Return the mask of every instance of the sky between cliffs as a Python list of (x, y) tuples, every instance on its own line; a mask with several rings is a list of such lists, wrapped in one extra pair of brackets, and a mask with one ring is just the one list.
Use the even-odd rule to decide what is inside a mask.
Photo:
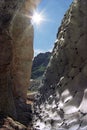
[(41, 52), (51, 51), (54, 45), (54, 41), (56, 40), (56, 36), (58, 29), (61, 24), (61, 20), (62, 20), (65, 13), (69, 7), (73, 0), (42, 0), (38, 7), (36, 11), (39, 13), (41, 13), (43, 18), (45, 19), (39, 24), (41, 25), (38, 25), (34, 24), (34, 55), (36, 55)]

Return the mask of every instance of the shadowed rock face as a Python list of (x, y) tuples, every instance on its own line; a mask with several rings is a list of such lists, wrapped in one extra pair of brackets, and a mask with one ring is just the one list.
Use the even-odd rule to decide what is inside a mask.
[[(3, 31), (6, 27), (6, 29), (9, 28), (8, 24), (9, 26), (12, 19), (16, 13), (21, 7), (23, 4), (25, 0), (14, 0), (16, 1), (13, 0), (9, 1), (11, 0), (5, 1), (7, 0), (1, 0), (0, 3), (0, 29), (3, 29)], [(1, 33), (1, 30), (0, 31)]]
[(29, 86), (29, 80), (31, 72), (32, 59), (33, 55), (33, 28), (30, 21), (32, 14), (36, 7), (39, 1), (39, 0), (33, 1), (35, 0), (1, 0), (0, 3), (0, 113), (3, 113), (11, 116), (14, 117), (17, 115), (15, 106), (14, 99), (18, 99), (19, 100), (20, 98), (24, 100), (26, 99), (26, 95), (27, 89)]
[(37, 104), (35, 104), (36, 113), (37, 117), (34, 125), (36, 128), (40, 128), (40, 130), (82, 130), (82, 129), (86, 130), (87, 128), (87, 8), (87, 0), (74, 0), (74, 1), (67, 12), (66, 13), (63, 19), (60, 27), (57, 34), (57, 38), (48, 67), (43, 80), (43, 85), (41, 89), (40, 90), (40, 95), (37, 95)]
[(0, 112), (3, 111), (5, 112), (3, 113), (9, 113), (11, 115), (15, 115), (15, 109), (12, 93), (11, 87), (10, 89), (9, 85), (9, 81), (11, 77), (10, 75), (11, 71), (11, 67), (12, 55), (12, 43), (13, 45), (11, 34), (10, 29), (9, 29), (11, 21), (16, 13), (17, 10), (22, 6), (23, 2), (23, 0), (21, 1), (17, 0), (13, 1), (15, 0), (10, 1), (10, 0), (8, 2), (3, 0), (1, 1), (0, 2)]

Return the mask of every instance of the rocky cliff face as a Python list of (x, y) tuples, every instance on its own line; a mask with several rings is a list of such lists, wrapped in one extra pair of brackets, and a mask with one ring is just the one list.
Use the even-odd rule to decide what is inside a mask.
[[(33, 28), (30, 22), (32, 14), (39, 0), (33, 1), (35, 0), (1, 0), (0, 3), (0, 113), (4, 113), (5, 115), (9, 115), (13, 117), (17, 117), (17, 110), (19, 114), (19, 112), (18, 109), (16, 109), (15, 102), (17, 103), (17, 108), (20, 100), (25, 100), (26, 96), (27, 89), (29, 85), (29, 80), (31, 72), (31, 68), (33, 52), (32, 46), (33, 48)], [(16, 99), (19, 100), (19, 101), (16, 101)]]
[(67, 12), (66, 13), (63, 19), (60, 27), (57, 34), (57, 38), (47, 70), (44, 76), (43, 85), (41, 89), (40, 88), (40, 93), (37, 97), (37, 102), (35, 105), (36, 115), (36, 119), (34, 125), (35, 128), (42, 130), (86, 130), (87, 128), (87, 0), (74, 0), (74, 1)]
[[(14, 0), (10, 1), (7, 2), (3, 0), (1, 1), (0, 2), (0, 112), (3, 111), (8, 114), (10, 109), (10, 114), (13, 115), (13, 114), (15, 110), (14, 111), (15, 107), (14, 109), (14, 103), (12, 99), (13, 98), (12, 95), (11, 89), (8, 84), (9, 84), (10, 74), (10, 70), (11, 72), (10, 68), (12, 57), (12, 41), (10, 29), (9, 29), (11, 21), (13, 18), (17, 10), (22, 6), (23, 2), (23, 0), (20, 2), (16, 0), (15, 2)], [(9, 109), (8, 107), (9, 105)]]

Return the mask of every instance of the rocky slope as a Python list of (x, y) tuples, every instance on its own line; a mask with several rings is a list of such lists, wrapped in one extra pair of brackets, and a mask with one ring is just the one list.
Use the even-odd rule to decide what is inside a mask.
[[(40, 88), (42, 85), (42, 79), (31, 79), (30, 81), (30, 85), (28, 90), (32, 92), (34, 91), (37, 92)], [(41, 76), (41, 78), (42, 78), (42, 77)]]
[(16, 121), (15, 121), (9, 117), (7, 117), (7, 118), (2, 115), (0, 115), (0, 130), (30, 130), (30, 128), (28, 128), (22, 124)]
[(87, 0), (74, 0), (74, 1), (67, 12), (66, 13), (63, 19), (60, 27), (57, 34), (57, 38), (48, 67), (44, 76), (42, 88), (40, 89), (39, 93), (36, 98), (37, 102), (35, 104), (35, 112), (36, 116), (34, 118), (34, 127), (38, 130), (87, 130)]
[(42, 75), (43, 75), (45, 71), (47, 66), (50, 59), (51, 53), (49, 52), (45, 52), (47, 53), (41, 53), (39, 54), (34, 58), (32, 68), (31, 79), (36, 79), (42, 77)]

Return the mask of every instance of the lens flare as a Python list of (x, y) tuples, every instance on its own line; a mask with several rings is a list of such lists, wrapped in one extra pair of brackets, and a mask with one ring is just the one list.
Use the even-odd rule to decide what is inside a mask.
[(38, 25), (40, 25), (43, 20), (43, 16), (39, 13), (35, 12), (32, 17), (32, 23)]

